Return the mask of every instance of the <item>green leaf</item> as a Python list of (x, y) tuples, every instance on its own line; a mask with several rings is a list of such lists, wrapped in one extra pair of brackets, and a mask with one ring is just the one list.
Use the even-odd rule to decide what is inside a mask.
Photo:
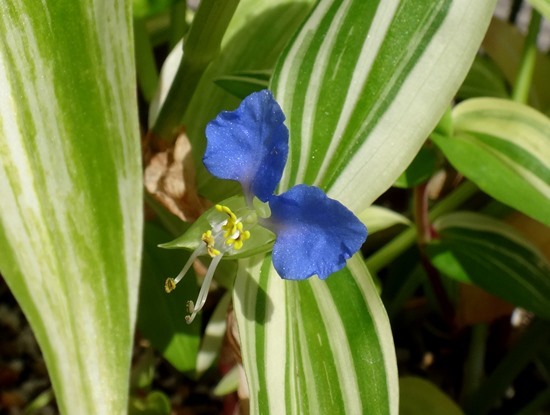
[(164, 393), (157, 391), (153, 391), (144, 398), (138, 397), (132, 397), (130, 401), (129, 409), (128, 411), (129, 415), (169, 415), (171, 412), (171, 404), (169, 398)]
[(207, 325), (204, 334), (197, 357), (196, 369), (196, 373), (200, 375), (210, 368), (219, 355), (226, 334), (227, 326), (227, 315), (231, 299), (231, 292), (226, 292), (217, 304)]
[(348, 263), (348, 267), (323, 281), (315, 278), (299, 282), (282, 280), (273, 269), (270, 256), (260, 256), (240, 260), (233, 297), (234, 306), (238, 321), (244, 365), (249, 386), (251, 413), (348, 414), (396, 414), (398, 405), (397, 370), (391, 331), (383, 305), (361, 257), (358, 253)]
[(467, 1), (455, 2), (448, 0), (421, 2), (414, 1), (380, 2), (322, 0), (281, 60), (273, 75), (272, 88), (287, 117), (291, 140), (290, 159), (279, 188), (283, 191), (297, 182), (318, 185), (355, 212), (364, 209), (393, 184), (397, 178), (410, 163), (443, 114), (464, 79), (477, 51), (494, 8), (495, 1)]
[(183, 0), (132, 0), (133, 8), (133, 16), (137, 18), (142, 18), (151, 16), (162, 12), (168, 9), (175, 3), (179, 1), (185, 1)]
[(457, 98), (462, 99), (467, 99), (477, 97), (486, 97), (509, 98), (509, 90), (505, 79), (499, 68), (487, 56), (476, 56), (472, 66), (464, 82), (457, 93)]
[(214, 81), (215, 83), (239, 99), (243, 99), (252, 93), (267, 88), (271, 74), (269, 71), (261, 70), (256, 71), (247, 71), (229, 75), (221, 76)]
[(432, 138), (456, 169), (470, 179), (485, 192), (499, 201), (515, 208), (550, 226), (550, 119), (532, 108), (512, 101), (489, 98), (479, 98), (466, 101), (457, 106), (453, 111), (455, 136), (450, 138), (434, 134)]
[(138, 294), (143, 214), (140, 143), (138, 131), (130, 6), (128, 2), (107, 0), (68, 2), (21, 1), (0, 3), (0, 108), (0, 269), (31, 325), (44, 355), (60, 412), (64, 414), (122, 414), (127, 412), (129, 372)]
[(358, 217), (361, 221), (367, 227), (369, 235), (399, 224), (408, 226), (412, 225), (409, 219), (389, 209), (379, 206), (372, 205), (359, 214)]
[(515, 305), (520, 306), (534, 312), (543, 317), (550, 318), (550, 264), (541, 253), (516, 231), (501, 221), (480, 214), (465, 212), (456, 212), (439, 218), (433, 223), (440, 238), (427, 246), (427, 252), (434, 266), (445, 275), (454, 279), (475, 284), (489, 292), (506, 300)]
[(536, 9), (548, 20), (550, 20), (550, 0), (526, 0)]
[(409, 376), (401, 378), (399, 382), (400, 390), (400, 404), (399, 415), (439, 415), (443, 414), (448, 415), (463, 415), (461, 409), (451, 399), (432, 383), (426, 380), (416, 377)]
[(138, 319), (138, 329), (167, 360), (177, 369), (183, 372), (194, 371), (199, 346), (200, 316), (190, 325), (186, 324), (184, 317), (186, 313), (185, 304), (196, 297), (199, 291), (194, 272), (190, 269), (185, 277), (178, 285), (176, 290), (168, 294), (164, 291), (164, 282), (167, 277), (175, 277), (182, 268), (189, 257), (188, 253), (184, 251), (171, 251), (158, 249), (158, 244), (172, 235), (151, 224), (146, 223), (145, 227), (143, 260)]
[(213, 391), (214, 396), (224, 396), (236, 391), (237, 391), (239, 383), (240, 373), (243, 369), (239, 365), (235, 365), (229, 372), (227, 372), (217, 385)]
[(437, 153), (433, 148), (424, 146), (420, 150), (409, 166), (407, 168), (398, 178), (394, 184), (395, 187), (402, 188), (411, 188), (425, 182), (435, 173), (437, 166)]

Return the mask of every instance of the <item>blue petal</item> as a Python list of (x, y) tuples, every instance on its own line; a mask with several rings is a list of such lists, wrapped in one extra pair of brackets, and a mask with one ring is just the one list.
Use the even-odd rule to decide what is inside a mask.
[(281, 195), (272, 197), (269, 202), (271, 210), (271, 217), (265, 226), (274, 231), (277, 236), (273, 249), (272, 258), (274, 267), (283, 279), (301, 280), (317, 274), (319, 278), (324, 279), (345, 266), (346, 260), (359, 250), (367, 236), (367, 229), (357, 218), (354, 214), (338, 201), (328, 198), (320, 188), (304, 185), (297, 185)]
[(223, 111), (212, 121), (206, 126), (207, 146), (203, 161), (210, 173), (220, 178), (239, 181), (243, 188), (244, 193), (248, 196), (254, 195), (264, 202), (272, 195), (281, 178), (288, 154), (288, 130), (284, 124), (285, 115), (269, 90), (263, 90), (247, 96), (235, 111)]

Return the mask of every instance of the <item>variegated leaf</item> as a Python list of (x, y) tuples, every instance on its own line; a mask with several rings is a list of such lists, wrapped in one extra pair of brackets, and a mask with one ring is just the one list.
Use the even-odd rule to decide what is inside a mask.
[(455, 137), (447, 137), (433, 135), (433, 139), (453, 165), (462, 173), (492, 197), (517, 209), (545, 224), (550, 225), (550, 118), (525, 105), (502, 99), (488, 98), (479, 98), (465, 101), (456, 107), (453, 112)]
[(0, 160), (0, 270), (28, 318), (43, 352), (60, 411), (65, 414), (122, 414), (127, 412), (128, 379), (138, 291), (142, 229), (142, 190), (130, 11), (128, 1), (90, 0), (74, 2), (42, 2), (30, 0), (0, 2)]
[[(356, 212), (362, 211), (393, 183), (410, 162), (445, 110), (466, 74), (481, 41), (496, 2), (408, 1), (321, 0), (283, 55), (275, 71), (272, 88), (286, 115), (291, 137), (291, 153), (279, 190), (284, 191), (298, 182), (317, 185)], [(295, 414), (341, 413), (398, 414), (397, 374), (391, 331), (386, 314), (367, 270), (358, 255), (350, 261), (347, 268), (323, 281), (313, 278), (303, 282), (282, 281), (272, 267), (270, 257), (260, 257), (253, 260), (242, 260), (234, 295), (253, 413)]]

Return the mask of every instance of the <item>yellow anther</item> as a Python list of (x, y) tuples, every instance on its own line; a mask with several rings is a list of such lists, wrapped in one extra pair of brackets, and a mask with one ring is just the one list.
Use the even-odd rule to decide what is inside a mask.
[(221, 252), (214, 247), (215, 241), (214, 237), (212, 236), (212, 232), (211, 230), (207, 230), (207, 231), (203, 233), (201, 238), (203, 242), (207, 245), (207, 249), (208, 253), (211, 257), (216, 257), (214, 256), (220, 255)]
[(176, 287), (176, 283), (174, 279), (175, 278), (167, 278), (165, 282), (164, 289), (165, 287), (165, 292), (168, 293), (172, 292)]
[[(235, 250), (239, 250), (242, 248), (244, 241), (250, 238), (250, 233), (249, 231), (246, 231), (242, 232), (238, 232), (238, 234), (226, 239), (226, 244), (228, 245), (232, 245)], [(241, 229), (242, 231), (242, 227), (241, 225)]]
[(224, 213), (226, 213), (233, 222), (234, 222), (238, 219), (237, 218), (230, 208), (226, 206), (217, 204), (215, 207), (217, 211)]
[(228, 238), (231, 235), (235, 233), (238, 229), (237, 227), (239, 223), (236, 215), (232, 212), (230, 208), (226, 206), (219, 204), (215, 206), (217, 211), (228, 214), (228, 220), (223, 224), (222, 228), (224, 232), (224, 238)]
[(212, 235), (212, 231), (210, 230), (208, 230), (203, 233), (201, 238), (203, 242), (204, 242), (208, 245), (206, 246), (213, 246), (215, 241), (214, 237)]

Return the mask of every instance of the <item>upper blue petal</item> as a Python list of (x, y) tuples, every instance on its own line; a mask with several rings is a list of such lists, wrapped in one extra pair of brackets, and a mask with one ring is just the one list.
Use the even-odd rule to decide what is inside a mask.
[(367, 236), (367, 229), (352, 212), (339, 202), (329, 198), (320, 188), (304, 185), (297, 185), (281, 195), (272, 197), (269, 202), (271, 210), (271, 216), (266, 226), (275, 232), (277, 236), (273, 249), (272, 256), (274, 267), (282, 278), (296, 280), (304, 279), (316, 274), (323, 279), (344, 267), (347, 259), (360, 249)]
[(281, 178), (288, 154), (288, 130), (284, 124), (285, 115), (269, 90), (263, 90), (247, 96), (235, 111), (223, 111), (212, 121), (206, 127), (207, 146), (203, 161), (209, 172), (220, 178), (239, 181), (243, 188), (244, 193), (249, 196), (254, 195), (264, 202), (272, 195)]

